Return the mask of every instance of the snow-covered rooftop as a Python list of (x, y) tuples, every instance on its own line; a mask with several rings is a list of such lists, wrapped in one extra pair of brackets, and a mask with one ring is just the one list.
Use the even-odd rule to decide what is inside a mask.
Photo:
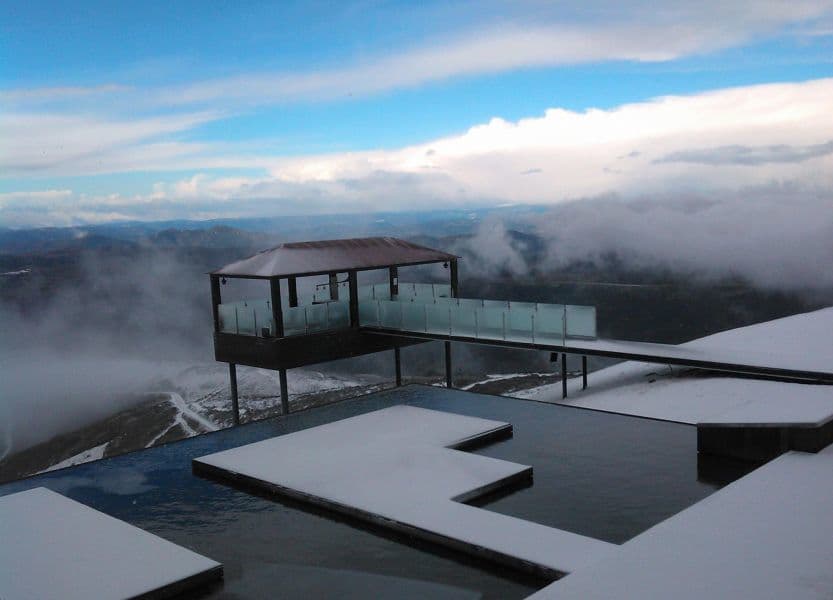
[[(515, 397), (556, 402), (579, 407), (690, 424), (765, 426), (785, 425), (798, 426), (816, 426), (833, 419), (833, 387), (826, 385), (814, 385), (718, 376), (687, 376), (683, 370), (666, 366), (631, 362), (626, 362), (590, 374), (588, 389), (581, 390), (580, 380), (571, 380), (568, 385), (568, 399), (562, 401), (560, 383), (514, 393)], [(686, 343), (682, 347), (711, 352), (733, 351), (776, 356), (780, 352), (801, 357), (808, 364), (829, 371), (833, 365), (833, 307), (750, 326), (726, 331)]]
[(0, 497), (0, 599), (11, 600), (59, 598), (66, 599), (126, 599), (156, 593), (189, 580), (192, 584), (219, 579), (222, 575), (221, 564), (47, 489), (41, 487)]
[(400, 405), (195, 459), (195, 466), (286, 494), (448, 545), (514, 565), (530, 563), (544, 572), (566, 573), (599, 559), (616, 546), (598, 540), (460, 503), (520, 478), (531, 476), (531, 467), (450, 449), (479, 438), (510, 430), (509, 424), (404, 405)]

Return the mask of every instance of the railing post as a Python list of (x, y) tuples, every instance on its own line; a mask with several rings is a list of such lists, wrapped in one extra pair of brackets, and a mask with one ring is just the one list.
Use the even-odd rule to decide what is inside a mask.
[(531, 313), (531, 334), (532, 342), (534, 345), (535, 341), (535, 315)]
[(561, 367), (562, 389), (562, 399), (567, 399), (567, 376), (566, 357), (566, 353), (562, 351), (561, 356)]

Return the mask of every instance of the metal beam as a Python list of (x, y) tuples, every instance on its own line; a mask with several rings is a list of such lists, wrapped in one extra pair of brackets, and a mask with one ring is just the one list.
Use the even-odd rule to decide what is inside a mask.
[(567, 399), (567, 371), (566, 360), (567, 354), (562, 352), (561, 355), (561, 369), (562, 391), (562, 399)]
[(237, 380), (236, 367), (235, 363), (228, 363), (229, 369), (230, 385), (232, 409), (232, 419), (235, 426), (240, 424)]
[(279, 378), (280, 386), (281, 402), (282, 414), (286, 415), (290, 413), (289, 405), (287, 375), (286, 369), (279, 369)]
[(458, 265), (456, 259), (449, 260), (450, 266), (450, 274), (451, 296), (455, 298), (459, 297)]

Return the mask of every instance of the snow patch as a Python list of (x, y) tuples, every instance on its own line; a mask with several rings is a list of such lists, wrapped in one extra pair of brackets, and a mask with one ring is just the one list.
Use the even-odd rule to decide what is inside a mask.
[(105, 443), (83, 451), (57, 463), (38, 473), (44, 473), (72, 466), (96, 460), (103, 458), (109, 442)]

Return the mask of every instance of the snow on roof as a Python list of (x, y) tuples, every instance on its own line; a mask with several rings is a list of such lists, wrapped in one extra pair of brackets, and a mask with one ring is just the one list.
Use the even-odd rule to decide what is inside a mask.
[(361, 270), (449, 261), (458, 256), (392, 237), (374, 237), (335, 240), (285, 243), (215, 270), (211, 274), (233, 277), (263, 278), (312, 275), (351, 270)]
[[(727, 377), (686, 377), (679, 368), (632, 362), (626, 362), (589, 374), (589, 388), (581, 390), (579, 379), (569, 380), (567, 400), (561, 400), (561, 383), (514, 393), (517, 397), (554, 402), (597, 410), (691, 424), (712, 425), (772, 425), (817, 426), (833, 419), (833, 388), (827, 385), (816, 385)], [(760, 352), (767, 348), (773, 357), (780, 352), (803, 356), (805, 361), (829, 369), (833, 362), (833, 307), (726, 331), (686, 343), (681, 346), (716, 352), (728, 349), (739, 352)]]
[(194, 459), (194, 467), (218, 475), (225, 475), (403, 531), (510, 564), (532, 564), (547, 572), (565, 573), (595, 561), (614, 548), (613, 544), (460, 503), (531, 475), (531, 467), (448, 448), (511, 429), (506, 423), (404, 405), (399, 405)]
[(191, 586), (221, 578), (222, 566), (214, 561), (42, 487), (5, 496), (0, 498), (0, 599), (11, 600), (35, 598), (90, 599), (124, 599), (161, 591), (191, 578), (195, 579)]

